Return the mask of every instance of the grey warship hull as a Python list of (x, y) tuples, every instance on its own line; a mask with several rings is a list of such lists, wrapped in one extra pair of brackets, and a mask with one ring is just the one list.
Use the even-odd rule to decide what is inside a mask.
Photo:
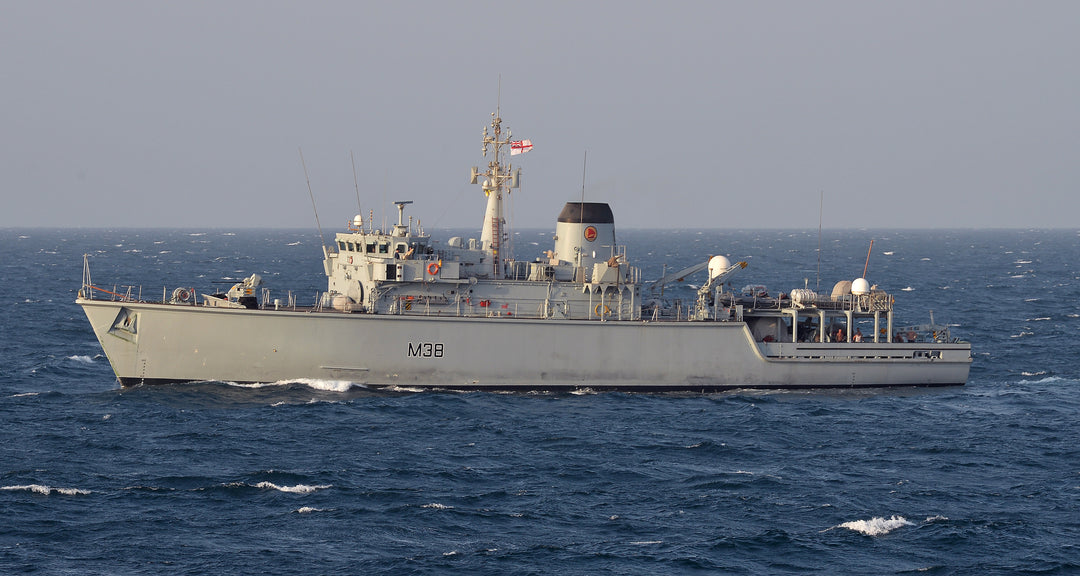
[(584, 321), (517, 318), (475, 318), (349, 314), (340, 312), (214, 308), (155, 303), (79, 299), (120, 382), (125, 385), (189, 381), (284, 382), (311, 379), (346, 381), (374, 387), (395, 386), (468, 390), (552, 390), (585, 388), (651, 391), (712, 391), (740, 388), (833, 388), (964, 385), (970, 365), (970, 345), (963, 343), (872, 343), (756, 342), (745, 322)]
[[(503, 161), (532, 149), (531, 141), (512, 141), (497, 111), (482, 136), (486, 168), (473, 167), (469, 181), (482, 187), (487, 202), (480, 238), (436, 240), (404, 211), (411, 201), (397, 201), (397, 225), (376, 228), (374, 214), (357, 214), (322, 252), (327, 289), (310, 308), (297, 307), (294, 296), (273, 299), (257, 273), (233, 285), (226, 293), (197, 294), (193, 287), (179, 287), (158, 303), (141, 300), (94, 285), (86, 258), (78, 302), (83, 308), (121, 384), (194, 381), (283, 382), (310, 379), (345, 381), (371, 386), (517, 390), (584, 388), (600, 389), (709, 391), (736, 388), (805, 388), (963, 385), (971, 362), (971, 345), (952, 338), (946, 325), (899, 326), (894, 321), (893, 296), (862, 278), (838, 281), (829, 295), (801, 287), (773, 295), (761, 284), (752, 284), (737, 292), (727, 281), (748, 265), (731, 261), (718, 250), (701, 262), (646, 283), (616, 238), (614, 213), (606, 202), (567, 202), (557, 218), (552, 249), (517, 260), (503, 216), (503, 198), (521, 186), (521, 170)], [(709, 274), (692, 303), (664, 298), (664, 286), (705, 270)]]

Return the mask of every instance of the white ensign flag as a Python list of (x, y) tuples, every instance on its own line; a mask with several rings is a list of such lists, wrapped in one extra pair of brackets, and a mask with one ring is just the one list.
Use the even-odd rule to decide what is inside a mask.
[(510, 143), (511, 151), (511, 156), (521, 154), (527, 152), (531, 150), (533, 146), (531, 140), (521, 140), (519, 141), (513, 141)]

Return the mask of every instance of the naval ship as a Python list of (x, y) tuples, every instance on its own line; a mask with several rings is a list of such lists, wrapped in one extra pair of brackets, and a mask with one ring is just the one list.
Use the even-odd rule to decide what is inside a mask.
[[(487, 197), (480, 238), (435, 240), (404, 214), (411, 201), (396, 202), (397, 224), (375, 229), (373, 214), (353, 218), (322, 251), (327, 288), (311, 305), (299, 306), (291, 293), (272, 292), (254, 273), (225, 292), (201, 293), (192, 287), (163, 288), (161, 301), (150, 301), (93, 284), (86, 257), (77, 304), (82, 307), (121, 385), (203, 381), (267, 383), (314, 379), (350, 382), (371, 387), (408, 387), (465, 390), (598, 390), (706, 392), (744, 388), (838, 388), (964, 385), (972, 361), (970, 344), (953, 337), (945, 324), (901, 325), (893, 316), (894, 296), (859, 278), (837, 282), (830, 294), (799, 288), (771, 297), (755, 283), (736, 291), (729, 280), (748, 265), (720, 255), (703, 256), (700, 263), (646, 282), (616, 240), (613, 211), (606, 202), (567, 202), (558, 216), (552, 248), (525, 261), (512, 258), (503, 211), (504, 198), (521, 185), (521, 170), (510, 163), (511, 157), (529, 149), (531, 141), (514, 141), (497, 111), (483, 133), (484, 169), (473, 167), (470, 179)], [(704, 276), (693, 302), (665, 301), (662, 287), (695, 274)]]

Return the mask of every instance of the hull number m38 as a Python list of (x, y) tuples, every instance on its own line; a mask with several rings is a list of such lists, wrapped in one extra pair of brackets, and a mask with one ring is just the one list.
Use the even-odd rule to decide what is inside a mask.
[(440, 342), (422, 342), (412, 343), (411, 341), (408, 345), (407, 357), (418, 358), (442, 358), (444, 355), (444, 344)]

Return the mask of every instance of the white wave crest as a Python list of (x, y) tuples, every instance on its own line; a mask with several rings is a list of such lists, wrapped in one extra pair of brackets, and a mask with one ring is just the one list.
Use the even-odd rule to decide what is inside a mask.
[(70, 496), (77, 495), (83, 495), (90, 494), (91, 491), (72, 488), (57, 488), (43, 485), (34, 484), (30, 485), (22, 485), (6, 486), (0, 487), (0, 490), (17, 491), (28, 491), (48, 496), (53, 493), (61, 494)]
[(453, 506), (450, 506), (439, 503), (431, 503), (420, 506), (423, 508), (439, 509), (440, 510), (453, 509)]
[(301, 514), (308, 514), (316, 512), (322, 512), (326, 510), (312, 507), (305, 506), (298, 509), (294, 512)]
[(875, 517), (869, 520), (860, 520), (842, 523), (837, 527), (849, 529), (870, 536), (878, 536), (886, 534), (904, 526), (914, 525), (902, 516), (895, 515), (890, 518)]
[(255, 485), (256, 488), (265, 489), (271, 489), (291, 493), (303, 494), (312, 493), (318, 490), (330, 488), (333, 486), (329, 485), (305, 485), (301, 484), (293, 486), (281, 486), (265, 481)]
[(94, 359), (89, 356), (85, 355), (74, 355), (72, 356), (68, 356), (67, 359), (77, 362), (88, 364), (94, 363)]

